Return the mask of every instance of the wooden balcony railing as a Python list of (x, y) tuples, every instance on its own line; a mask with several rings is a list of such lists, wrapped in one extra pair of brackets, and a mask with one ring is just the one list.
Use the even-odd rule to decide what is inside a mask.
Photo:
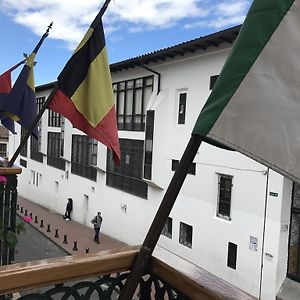
[[(20, 293), (19, 299), (50, 299), (51, 295), (57, 299), (116, 299), (125, 282), (134, 258), (140, 248), (136, 246), (79, 255), (75, 255), (59, 258), (21, 263), (0, 267), (0, 294)], [(172, 267), (157, 257), (152, 257), (148, 270), (138, 286), (134, 299), (177, 299), (185, 300), (189, 299), (206, 300), (228, 299), (235, 300), (251, 300), (256, 299), (203, 270), (175, 256), (173, 260), (177, 267)], [(170, 253), (162, 255), (160, 250), (156, 255), (163, 257), (172, 257)]]

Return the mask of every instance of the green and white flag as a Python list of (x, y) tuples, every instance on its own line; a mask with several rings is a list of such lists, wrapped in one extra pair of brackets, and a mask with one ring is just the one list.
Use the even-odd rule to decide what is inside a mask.
[(226, 62), (211, 94), (201, 112), (194, 128), (193, 134), (202, 136), (203, 140), (209, 143), (238, 151), (269, 167), (293, 180), (300, 182), (300, 0), (254, 0), (238, 37)]

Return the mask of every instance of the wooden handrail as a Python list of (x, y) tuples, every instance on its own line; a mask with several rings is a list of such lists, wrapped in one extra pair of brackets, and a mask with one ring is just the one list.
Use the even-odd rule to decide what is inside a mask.
[(13, 175), (20, 174), (22, 173), (22, 169), (18, 166), (16, 165), (11, 166), (13, 167), (7, 167), (8, 161), (5, 159), (1, 157), (0, 158), (0, 175)]
[[(0, 295), (43, 287), (48, 287), (56, 284), (69, 282), (101, 275), (129, 271), (136, 256), (141, 246), (128, 246), (126, 247), (90, 253), (43, 260), (12, 264), (7, 266), (0, 267)], [(167, 251), (159, 249), (151, 259), (148, 271), (167, 284), (174, 289), (194, 300), (230, 300), (254, 300), (255, 298), (206, 271)]]
[(73, 281), (77, 279), (88, 278), (94, 276), (126, 271), (130, 269), (133, 260), (139, 249), (139, 246), (134, 246), (85, 254), (69, 256), (52, 259), (47, 259), (22, 263), (18, 263), (6, 266), (0, 267), (0, 294), (3, 294), (17, 292), (26, 289), (33, 289), (39, 287), (53, 285), (59, 283)]

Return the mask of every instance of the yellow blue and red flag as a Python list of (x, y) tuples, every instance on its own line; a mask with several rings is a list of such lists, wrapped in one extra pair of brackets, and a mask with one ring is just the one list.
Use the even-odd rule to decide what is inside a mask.
[(114, 160), (118, 162), (120, 158), (120, 152), (117, 126), (116, 121), (115, 103), (113, 95), (111, 78), (105, 45), (105, 40), (102, 22), (100, 14), (98, 14), (72, 56), (58, 77), (58, 89), (48, 107), (69, 119), (73, 126), (79, 129), (91, 137), (106, 145), (113, 153)]
[[(0, 110), (7, 116), (11, 119), (18, 122), (21, 126), (29, 130), (37, 114), (37, 105), (35, 95), (34, 75), (33, 70), (34, 64), (34, 60), (36, 53), (32, 51), (32, 54), (26, 59), (26, 63), (18, 77), (10, 92), (6, 97), (5, 101), (0, 101)], [(37, 138), (38, 136), (37, 128), (34, 128), (32, 135)]]

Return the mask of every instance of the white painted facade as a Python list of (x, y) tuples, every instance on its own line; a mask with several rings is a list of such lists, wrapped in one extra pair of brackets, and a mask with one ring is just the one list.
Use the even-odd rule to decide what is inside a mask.
[[(262, 165), (238, 153), (224, 150), (202, 143), (194, 160), (196, 164), (196, 175), (188, 175), (170, 215), (173, 220), (172, 239), (161, 235), (159, 245), (214, 274), (254, 296), (266, 300), (274, 300), (287, 273), (288, 243), (292, 186), (292, 182)], [(152, 168), (152, 180), (148, 181), (148, 198), (144, 199), (106, 185), (106, 147), (98, 143), (97, 182), (75, 175), (71, 173), (71, 135), (78, 132), (66, 119), (64, 127), (64, 157), (67, 162), (65, 171), (48, 166), (46, 160), (48, 131), (61, 131), (61, 128), (48, 127), (48, 113), (43, 114), (42, 123), (41, 152), (45, 154), (43, 164), (30, 159), (29, 148), (27, 157), (19, 157), (28, 162), (19, 178), (18, 188), (19, 194), (50, 209), (63, 214), (68, 196), (73, 198), (73, 219), (89, 226), (91, 218), (100, 210), (103, 216), (102, 232), (131, 245), (141, 244), (144, 238), (174, 172), (171, 169), (172, 159), (180, 159), (189, 139), (197, 117), (210, 92), (209, 87), (210, 76), (219, 74), (230, 50), (230, 44), (223, 43), (218, 48), (211, 46), (206, 49), (147, 65), (161, 74), (161, 90), (157, 95), (158, 77), (154, 76), (154, 89), (146, 109), (155, 111)], [(216, 216), (218, 192), (218, 174), (225, 174), (233, 176), (231, 211), (231, 220), (225, 220)], [(114, 82), (152, 75), (152, 73), (140, 67), (136, 67), (111, 74)], [(193, 226), (192, 249), (179, 243), (179, 233), (180, 221)], [(182, 91), (187, 91), (187, 102), (185, 124), (178, 124), (178, 93)], [(227, 267), (228, 241), (238, 245), (236, 270)], [(145, 132), (119, 131), (119, 138), (145, 140)], [(11, 137), (10, 155), (19, 142), (20, 134)], [(250, 237), (258, 238), (257, 251), (249, 249)], [(37, 97), (47, 96), (51, 90), (38, 92)], [(271, 197), (270, 192), (278, 194)]]

